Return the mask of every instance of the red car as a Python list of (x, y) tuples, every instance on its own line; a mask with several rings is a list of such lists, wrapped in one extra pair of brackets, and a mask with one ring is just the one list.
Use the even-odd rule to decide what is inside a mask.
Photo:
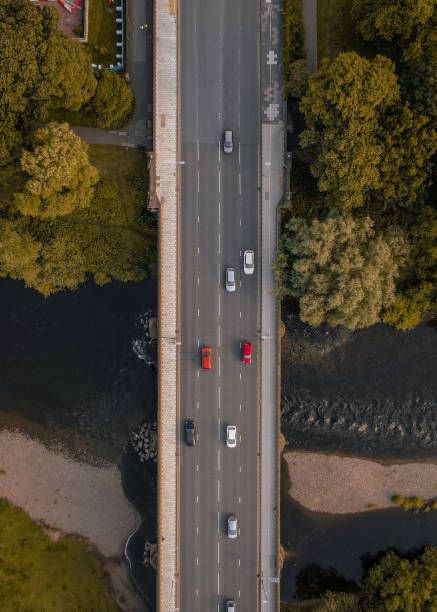
[(248, 341), (243, 341), (242, 344), (242, 354), (243, 362), (246, 364), (250, 364), (252, 359), (252, 343)]
[(212, 349), (209, 347), (203, 347), (201, 352), (202, 358), (202, 368), (205, 369), (211, 369), (212, 365)]

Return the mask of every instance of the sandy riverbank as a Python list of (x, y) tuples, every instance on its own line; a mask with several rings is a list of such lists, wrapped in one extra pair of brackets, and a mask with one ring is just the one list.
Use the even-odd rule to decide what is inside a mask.
[(6, 498), (15, 505), (22, 508), (34, 519), (63, 532), (81, 535), (105, 557), (103, 569), (110, 574), (113, 594), (118, 602), (122, 595), (126, 603), (122, 608), (135, 612), (143, 609), (142, 601), (129, 581), (124, 562), (124, 546), (127, 538), (140, 522), (140, 517), (125, 497), (122, 488), (120, 471), (115, 465), (94, 466), (79, 462), (47, 448), (39, 442), (17, 432), (0, 431), (0, 497)]
[(291, 497), (309, 510), (334, 514), (361, 512), (373, 509), (393, 508), (391, 497), (397, 494), (405, 496), (420, 496), (426, 499), (437, 497), (437, 464), (421, 462), (413, 462), (397, 464), (386, 464), (357, 458), (306, 452), (294, 452), (290, 451), (283, 454), (288, 467), (289, 479), (291, 484), (289, 493)]

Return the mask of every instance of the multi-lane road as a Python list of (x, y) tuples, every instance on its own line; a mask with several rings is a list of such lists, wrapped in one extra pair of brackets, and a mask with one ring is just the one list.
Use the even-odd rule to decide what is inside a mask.
[[(260, 136), (259, 85), (259, 4), (245, 0), (180, 0), (181, 133), (181, 256), (180, 269), (181, 291), (180, 428), (180, 610), (203, 612), (224, 610), (226, 600), (235, 600), (237, 610), (255, 612), (258, 608), (258, 496), (257, 482), (259, 363), (257, 359), (259, 334), (259, 189), (259, 144)], [(196, 420), (199, 441), (193, 449), (184, 445), (183, 423), (187, 417)], [(224, 286), (225, 270), (229, 265), (237, 270), (237, 291), (227, 294)], [(255, 250), (255, 275), (243, 275), (243, 253), (245, 249)], [(239, 537), (233, 541), (227, 537), (226, 520), (230, 513), (238, 517)], [(242, 363), (240, 345), (242, 339), (253, 342), (253, 360), (249, 366)], [(213, 357), (212, 371), (201, 370), (201, 346), (212, 346)], [(238, 427), (237, 448), (226, 448), (225, 431), (228, 423)], [(234, 149), (232, 154), (223, 154), (222, 142), (224, 129), (234, 130)]]

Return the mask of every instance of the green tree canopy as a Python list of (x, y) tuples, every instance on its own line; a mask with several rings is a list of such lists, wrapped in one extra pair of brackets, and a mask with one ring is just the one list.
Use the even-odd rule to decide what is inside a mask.
[[(437, 0), (368, 0), (354, 0), (352, 7), (352, 16), (356, 22), (357, 29), (365, 41), (389, 43), (396, 49), (400, 50), (405, 61), (414, 61), (424, 56), (427, 61), (437, 57)], [(391, 48), (385, 44), (381, 51), (385, 52)]]
[(105, 128), (120, 126), (125, 124), (130, 117), (133, 110), (134, 102), (134, 98), (129, 84), (119, 75), (105, 70), (100, 73), (97, 87), (94, 96), (90, 102), (89, 106), (91, 113), (95, 116), (98, 127)]
[(412, 561), (401, 558), (392, 551), (386, 554), (379, 563), (371, 568), (365, 581), (364, 590), (363, 610), (371, 612), (434, 612), (437, 608), (437, 550), (433, 547), (428, 547), (420, 557)]
[(33, 146), (31, 151), (24, 151), (21, 158), (21, 168), (29, 177), (25, 184), (23, 192), (15, 194), (15, 205), (22, 214), (36, 216), (43, 218), (52, 218), (70, 213), (77, 208), (85, 208), (89, 205), (93, 195), (93, 187), (98, 179), (98, 170), (89, 163), (87, 152), (87, 145), (69, 128), (68, 124), (51, 123), (47, 127), (35, 131), (33, 138)]
[(431, 159), (437, 148), (437, 132), (430, 126), (431, 122), (427, 116), (421, 115), (414, 115), (408, 105), (394, 107), (384, 120), (384, 124), (382, 132), (383, 151), (379, 168), (381, 179), (381, 186), (380, 197), (383, 204), (399, 204), (407, 206), (415, 205), (417, 201), (423, 193), (425, 186), (429, 183), (432, 168)]
[(60, 108), (74, 111), (78, 110), (91, 99), (96, 89), (97, 83), (89, 54), (81, 43), (68, 37), (62, 32), (57, 30), (50, 33), (48, 40), (48, 48), (41, 71), (46, 86), (51, 108)]
[(50, 7), (39, 7), (33, 6), (25, 0), (0, 0), (0, 158), (6, 159), (11, 152), (21, 144), (23, 130), (27, 128), (30, 120), (37, 119), (45, 119), (48, 109), (61, 107), (69, 109), (76, 109), (89, 100), (95, 90), (96, 82), (89, 57), (83, 46), (57, 30), (58, 14), (56, 10)]
[(395, 298), (395, 279), (398, 274), (398, 263), (407, 246), (401, 238), (377, 236), (370, 218), (354, 219), (350, 216), (331, 216), (322, 221), (314, 220), (310, 225), (302, 218), (290, 218), (280, 243), (275, 267), (278, 296), (283, 297), (289, 295), (299, 299), (301, 319), (315, 327), (325, 322), (334, 327), (340, 324), (352, 329), (369, 326), (380, 321), (383, 309), (391, 305)]
[(314, 148), (315, 157), (311, 170), (317, 180), (320, 191), (326, 192), (332, 201), (342, 208), (353, 208), (362, 205), (365, 193), (382, 186), (378, 167), (383, 153), (383, 147), (378, 138), (379, 121), (382, 114), (399, 99), (399, 87), (392, 62), (387, 58), (378, 55), (372, 60), (368, 60), (353, 52), (340, 54), (333, 62), (324, 59), (318, 72), (310, 77), (307, 93), (301, 100), (301, 109), (304, 114), (307, 126), (301, 135), (301, 146)]

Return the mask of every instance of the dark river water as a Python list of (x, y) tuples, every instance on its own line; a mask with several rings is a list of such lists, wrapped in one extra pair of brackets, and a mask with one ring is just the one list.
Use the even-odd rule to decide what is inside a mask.
[[(282, 312), (287, 331), (282, 342), (282, 430), (288, 442), (288, 448), (331, 452), (391, 460), (425, 458), (435, 461), (437, 454), (437, 329), (431, 324), (423, 324), (408, 332), (400, 332), (381, 324), (352, 333), (347, 330), (335, 330), (325, 327), (315, 330), (297, 320), (297, 316)], [(346, 580), (359, 585), (367, 557), (393, 547), (405, 552), (420, 548), (429, 543), (437, 545), (437, 512), (415, 514), (397, 509), (336, 516), (310, 512), (287, 498), (288, 477), (282, 469), (281, 542), (291, 555), (282, 572), (281, 595), (284, 600), (314, 596), (328, 588), (342, 589)]]
[[(156, 345), (148, 343), (144, 322), (150, 316), (156, 316), (157, 292), (157, 278), (152, 278), (138, 283), (113, 283), (100, 288), (91, 283), (72, 293), (66, 292), (45, 299), (32, 289), (25, 289), (22, 283), (6, 279), (0, 279), (0, 366), (2, 371), (0, 390), (0, 427), (16, 427), (50, 446), (62, 446), (74, 456), (91, 462), (108, 461), (118, 464), (122, 472), (125, 493), (143, 515), (143, 525), (138, 536), (131, 540), (131, 552), (136, 562), (134, 572), (137, 584), (150, 604), (154, 604), (155, 574), (152, 569), (146, 570), (141, 562), (144, 539), (156, 539), (156, 463), (140, 463), (129, 443), (129, 434), (143, 422), (156, 420), (157, 385), (155, 368), (146, 364), (156, 359)], [(139, 348), (136, 353), (132, 348), (135, 340)], [(147, 354), (146, 361), (138, 356), (144, 357), (144, 345)]]
[[(156, 538), (156, 463), (140, 463), (129, 443), (129, 434), (145, 421), (156, 421), (157, 384), (155, 367), (156, 345), (148, 344), (144, 320), (156, 315), (157, 283), (155, 277), (139, 283), (116, 283), (100, 288), (90, 283), (73, 293), (67, 292), (45, 299), (19, 282), (0, 279), (0, 354), (2, 375), (0, 389), (0, 427), (14, 426), (52, 446), (60, 444), (75, 456), (91, 462), (110, 461), (120, 465), (126, 494), (142, 514), (143, 525), (129, 544), (135, 581), (149, 604), (154, 605), (155, 571), (142, 565), (144, 540)], [(287, 330), (282, 346), (282, 429), (290, 447), (387, 459), (437, 457), (437, 331), (432, 325), (422, 325), (410, 332), (402, 333), (381, 325), (353, 333), (346, 330), (313, 329), (284, 314)], [(309, 512), (283, 496), (281, 506), (281, 541), (291, 555), (282, 572), (281, 591), (283, 599), (292, 600), (297, 594), (301, 597), (311, 596), (329, 586), (344, 586), (344, 580), (359, 583), (365, 559), (391, 546), (407, 552), (429, 543), (437, 544), (437, 513), (417, 514), (391, 510), (341, 516), (332, 516)]]

